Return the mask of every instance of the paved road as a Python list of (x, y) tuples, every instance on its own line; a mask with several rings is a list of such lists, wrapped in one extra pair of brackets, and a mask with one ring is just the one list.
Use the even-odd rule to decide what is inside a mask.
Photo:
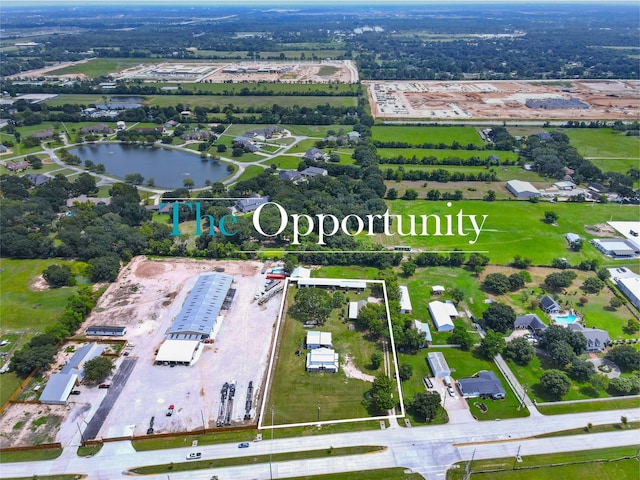
[[(542, 416), (534, 420), (530, 418), (442, 425), (429, 427), (395, 428), (372, 431), (282, 439), (268, 440), (251, 444), (250, 448), (239, 450), (235, 443), (197, 447), (204, 459), (221, 458), (343, 447), (353, 445), (383, 445), (388, 449), (381, 453), (335, 458), (330, 461), (316, 459), (273, 463), (272, 468), (273, 479), (295, 475), (364, 470), (373, 468), (400, 467), (413, 469), (430, 480), (443, 478), (447, 468), (456, 461), (469, 460), (475, 450), (475, 458), (492, 458), (498, 456), (514, 456), (520, 445), (522, 456), (526, 455), (638, 444), (638, 430), (633, 430), (602, 434), (593, 434), (541, 440), (529, 440), (531, 436), (548, 432), (582, 427), (588, 424), (618, 423), (623, 414), (630, 421), (640, 421), (640, 409), (627, 409), (615, 411), (593, 412), (566, 415)], [(125, 470), (138, 466), (185, 461), (186, 455), (195, 449), (190, 447), (150, 452), (135, 452), (129, 441), (106, 443), (94, 458), (81, 458), (76, 456), (74, 447), (67, 448), (59, 458), (42, 462), (2, 464), (1, 474), (2, 478), (62, 473), (82, 473), (93, 479), (107, 479), (126, 478)], [(270, 479), (269, 464), (203, 470), (184, 474), (170, 474), (171, 479), (208, 479), (215, 474), (221, 480)], [(167, 479), (167, 474), (149, 478)]]

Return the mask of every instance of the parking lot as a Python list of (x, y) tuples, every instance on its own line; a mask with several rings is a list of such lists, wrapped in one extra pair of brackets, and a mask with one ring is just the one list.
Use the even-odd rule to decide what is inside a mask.
[[(216, 427), (221, 402), (220, 392), (224, 383), (236, 382), (234, 403), (229, 418), (231, 425), (244, 422), (248, 385), (253, 384), (253, 409), (250, 421), (255, 421), (256, 402), (263, 394), (262, 388), (281, 294), (260, 306), (253, 296), (264, 288), (266, 279), (260, 262), (171, 260), (157, 261), (137, 258), (122, 272), (120, 277), (101, 298), (89, 321), (91, 325), (127, 325), (125, 337), (129, 342), (128, 354), (115, 361), (118, 368), (123, 361), (135, 360), (135, 365), (124, 385), (116, 385), (118, 369), (107, 383), (121, 391), (112, 406), (102, 413), (106, 417), (95, 438), (106, 438), (146, 434), (153, 416), (154, 433), (185, 431)], [(155, 353), (165, 339), (165, 334), (194, 284), (198, 274), (221, 269), (234, 278), (231, 288), (237, 290), (229, 310), (221, 312), (223, 317), (214, 343), (200, 343), (200, 357), (193, 366), (159, 366), (154, 364)], [(71, 409), (82, 409), (85, 424), (89, 423), (105, 394), (95, 386), (80, 386), (82, 394), (69, 397)], [(172, 416), (165, 415), (170, 404), (175, 406)], [(63, 425), (61, 431), (70, 431), (70, 426)], [(87, 401), (91, 401), (91, 408), (87, 412)], [(68, 418), (78, 418), (77, 414), (70, 414)]]

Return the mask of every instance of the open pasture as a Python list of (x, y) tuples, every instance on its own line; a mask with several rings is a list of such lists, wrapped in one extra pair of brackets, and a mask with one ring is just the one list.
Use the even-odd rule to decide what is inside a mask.
[(383, 126), (372, 126), (372, 138), (374, 141), (387, 142), (401, 142), (416, 145), (427, 143), (451, 145), (455, 141), (462, 145), (474, 144), (480, 146), (485, 145), (485, 143), (478, 134), (478, 129), (474, 127), (424, 126), (393, 126), (383, 125)]

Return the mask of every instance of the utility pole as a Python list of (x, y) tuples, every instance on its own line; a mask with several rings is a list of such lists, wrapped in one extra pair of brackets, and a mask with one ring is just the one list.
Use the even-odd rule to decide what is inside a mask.
[(475, 456), (476, 450), (474, 449), (472, 453), (472, 456), (469, 462), (467, 463), (465, 471), (465, 480), (469, 480), (471, 472), (470, 471), (471, 464), (473, 461)]
[(84, 437), (82, 431), (78, 422), (76, 422), (79, 433), (80, 433), (82, 445), (84, 446), (85, 442)]
[(317, 407), (317, 421), (320, 422), (320, 403), (318, 400)]
[(201, 414), (203, 429), (203, 434), (207, 433), (206, 432), (205, 423), (205, 421), (202, 409), (201, 410)]
[(512, 469), (513, 470), (515, 470), (516, 464), (520, 458), (520, 453), (521, 445), (519, 445), (518, 448), (514, 462)]

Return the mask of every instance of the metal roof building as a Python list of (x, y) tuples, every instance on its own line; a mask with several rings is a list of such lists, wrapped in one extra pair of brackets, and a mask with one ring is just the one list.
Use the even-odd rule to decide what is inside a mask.
[(400, 294), (400, 313), (405, 314), (412, 314), (412, 306), (409, 294), (408, 287), (406, 286), (399, 286)]
[(100, 356), (104, 352), (104, 347), (93, 342), (91, 344), (85, 345), (77, 350), (74, 354), (66, 363), (60, 373), (65, 374), (77, 374), (79, 382), (84, 378), (84, 364), (88, 361)]
[(62, 405), (66, 405), (71, 391), (77, 382), (78, 376), (76, 373), (59, 373), (51, 375), (51, 376), (41, 394), (39, 399), (41, 403), (45, 404)]
[(331, 332), (314, 331), (307, 332), (306, 341), (307, 348), (311, 350), (319, 348), (332, 348), (332, 336)]
[(511, 180), (506, 183), (506, 187), (508, 191), (512, 193), (516, 198), (528, 198), (541, 196), (539, 190), (536, 188), (529, 182), (518, 180)]
[(166, 340), (158, 350), (158, 353), (155, 360), (156, 364), (172, 363), (186, 365), (191, 365), (198, 359), (201, 352), (199, 348), (200, 344), (200, 340)]
[(443, 354), (440, 352), (430, 352), (427, 356), (427, 360), (433, 373), (434, 377), (439, 378), (447, 377), (451, 375), (451, 370), (448, 366)]
[(453, 331), (454, 325), (451, 317), (458, 317), (458, 311), (452, 303), (437, 301), (433, 301), (428, 304), (428, 309), (436, 327), (437, 331)]
[(306, 371), (313, 372), (325, 371), (335, 373), (338, 371), (339, 363), (339, 355), (333, 349), (327, 348), (318, 348), (310, 351), (307, 356), (306, 365)]
[(223, 306), (233, 280), (232, 276), (219, 273), (209, 273), (200, 275), (168, 332), (169, 339), (199, 340), (210, 338), (216, 325), (219, 313)]

